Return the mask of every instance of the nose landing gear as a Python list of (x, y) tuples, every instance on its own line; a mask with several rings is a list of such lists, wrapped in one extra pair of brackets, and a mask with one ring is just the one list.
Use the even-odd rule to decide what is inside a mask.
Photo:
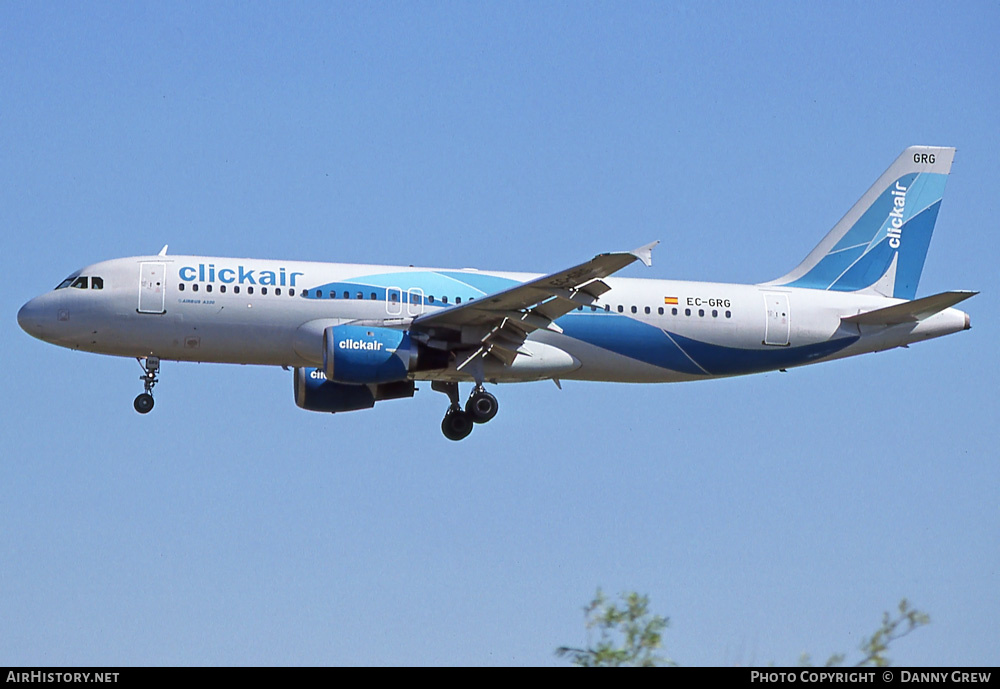
[(152, 410), (154, 404), (154, 400), (152, 394), (152, 389), (158, 381), (156, 375), (159, 370), (159, 357), (147, 357), (143, 359), (137, 359), (144, 370), (144, 375), (140, 377), (144, 384), (145, 392), (136, 397), (133, 404), (135, 411), (141, 414), (145, 414)]
[(446, 438), (455, 441), (464, 439), (472, 432), (474, 425), (488, 422), (498, 413), (498, 400), (480, 384), (475, 387), (463, 409), (459, 402), (458, 383), (432, 382), (432, 389), (448, 395), (451, 403), (441, 425), (442, 431)]

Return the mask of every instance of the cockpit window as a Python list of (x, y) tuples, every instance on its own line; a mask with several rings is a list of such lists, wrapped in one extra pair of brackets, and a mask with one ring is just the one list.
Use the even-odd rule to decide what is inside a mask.
[(80, 289), (93, 289), (100, 290), (104, 288), (104, 282), (102, 277), (96, 277), (82, 276), (77, 273), (65, 279), (55, 288), (56, 290), (70, 287)]

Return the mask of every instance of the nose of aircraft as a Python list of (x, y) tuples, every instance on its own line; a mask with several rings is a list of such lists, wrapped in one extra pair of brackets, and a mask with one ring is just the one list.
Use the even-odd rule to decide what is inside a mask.
[(37, 298), (31, 300), (22, 306), (17, 315), (17, 320), (20, 327), (27, 333), (37, 338), (42, 338), (43, 331), (42, 324), (42, 310), (39, 306)]

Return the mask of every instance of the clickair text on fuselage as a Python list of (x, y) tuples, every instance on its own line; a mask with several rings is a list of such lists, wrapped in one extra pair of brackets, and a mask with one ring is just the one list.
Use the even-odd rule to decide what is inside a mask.
[(235, 268), (221, 268), (217, 270), (215, 264), (200, 264), (196, 267), (190, 266), (184, 266), (179, 269), (179, 278), (186, 282), (219, 282), (229, 284), (239, 284), (296, 287), (296, 277), (304, 276), (302, 272), (289, 272), (282, 266), (277, 271), (254, 269), (246, 269), (243, 265)]

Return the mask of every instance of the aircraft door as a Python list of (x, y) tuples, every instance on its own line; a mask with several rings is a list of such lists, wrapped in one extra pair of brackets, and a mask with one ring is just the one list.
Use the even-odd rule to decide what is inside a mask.
[(386, 291), (386, 313), (390, 316), (400, 316), (402, 313), (402, 292), (400, 288), (396, 287), (389, 287)]
[(165, 314), (165, 281), (166, 265), (162, 263), (140, 263), (138, 306), (137, 311), (141, 313), (152, 314)]
[(789, 338), (790, 334), (790, 316), (788, 295), (780, 293), (764, 293), (766, 312), (765, 337), (763, 342), (765, 345), (786, 346), (790, 344)]
[(423, 313), (424, 294), (422, 289), (418, 288), (415, 288), (408, 290), (407, 311), (409, 316), (417, 316)]

